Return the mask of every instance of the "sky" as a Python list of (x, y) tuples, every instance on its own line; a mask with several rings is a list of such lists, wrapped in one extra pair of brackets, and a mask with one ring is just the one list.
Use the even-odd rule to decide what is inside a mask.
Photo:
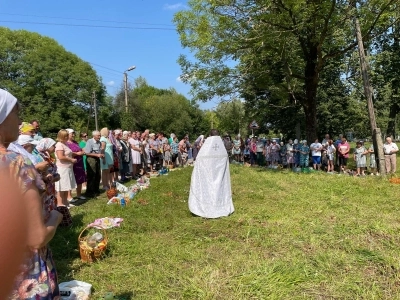
[[(128, 81), (132, 82), (139, 76), (144, 77), (150, 85), (160, 88), (173, 88), (190, 99), (190, 86), (183, 83), (179, 80), (181, 70), (177, 60), (180, 54), (185, 54), (191, 56), (188, 50), (182, 48), (172, 20), (175, 13), (180, 10), (187, 8), (186, 1), (150, 0), (118, 0), (114, 1), (96, 0), (84, 0), (56, 1), (42, 0), (30, 1), (0, 0), (0, 25), (14, 30), (23, 29), (53, 38), (67, 50), (77, 55), (82, 59), (90, 63), (102, 78), (109, 94), (114, 95), (122, 85), (123, 79), (123, 72), (132, 66), (136, 66), (135, 70), (128, 72)], [(207, 103), (199, 103), (202, 109), (211, 109), (217, 105), (212, 101)]]

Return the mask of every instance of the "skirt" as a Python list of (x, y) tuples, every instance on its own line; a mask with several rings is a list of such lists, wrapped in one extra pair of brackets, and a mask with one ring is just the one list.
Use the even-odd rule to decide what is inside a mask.
[(141, 164), (141, 156), (140, 152), (133, 150), (131, 150), (132, 158), (132, 164)]
[(75, 178), (72, 166), (70, 167), (59, 167), (57, 170), (60, 176), (60, 180), (59, 181), (55, 183), (55, 190), (58, 191), (67, 191), (75, 189), (77, 187)]

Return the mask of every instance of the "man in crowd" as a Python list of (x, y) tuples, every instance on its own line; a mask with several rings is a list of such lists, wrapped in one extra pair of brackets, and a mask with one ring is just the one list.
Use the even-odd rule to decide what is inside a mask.
[(385, 158), (385, 162), (386, 170), (387, 174), (394, 174), (396, 171), (396, 154), (399, 150), (397, 145), (393, 142), (391, 137), (387, 137), (384, 146), (383, 146)]
[(92, 138), (88, 140), (84, 149), (83, 149), (86, 154), (87, 158), (87, 182), (86, 197), (93, 197), (97, 196), (100, 192), (99, 188), (101, 176), (100, 163), (100, 159), (104, 157), (104, 154), (101, 153), (101, 144), (100, 139), (101, 135), (99, 131), (92, 131)]
[(31, 122), (31, 126), (32, 125), (34, 129), (34, 133), (35, 133), (33, 137), (35, 141), (40, 141), (43, 137), (40, 131), (39, 132), (40, 128), (40, 125), (38, 120), (34, 120)]

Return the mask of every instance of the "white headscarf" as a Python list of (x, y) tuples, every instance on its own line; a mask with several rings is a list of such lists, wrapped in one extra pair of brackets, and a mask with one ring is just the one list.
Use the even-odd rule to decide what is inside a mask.
[(0, 123), (1, 125), (10, 113), (16, 104), (17, 103), (17, 99), (12, 95), (8, 92), (2, 89), (0, 89)]

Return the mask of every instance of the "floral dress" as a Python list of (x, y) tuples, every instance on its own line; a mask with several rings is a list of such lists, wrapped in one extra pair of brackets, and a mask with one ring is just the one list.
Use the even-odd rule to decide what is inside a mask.
[(366, 166), (366, 155), (363, 154), (366, 150), (364, 146), (362, 146), (358, 148), (355, 148), (354, 152), (356, 163), (357, 168), (365, 168)]
[[(10, 295), (9, 299), (25, 299), (34, 300), (55, 299), (59, 299), (59, 292), (57, 280), (57, 275), (51, 253), (50, 249), (46, 246), (39, 249), (28, 249), (26, 257), (20, 268), (20, 272), (14, 283), (14, 288)], [(9, 167), (12, 176), (18, 180), (21, 190), (23, 193), (30, 189), (31, 186), (36, 186), (44, 199), (43, 193), (46, 193), (46, 187), (40, 176), (36, 171), (31, 161), (16, 153), (0, 150), (0, 165)], [(49, 203), (46, 201), (43, 205), (43, 215), (48, 218), (50, 210)]]
[(280, 150), (280, 163), (284, 166), (288, 165), (287, 164), (286, 149), (285, 145), (281, 145)]
[(370, 168), (376, 168), (376, 160), (374, 151), (374, 147), (373, 144), (369, 147), (369, 151), (373, 151), (370, 154)]

